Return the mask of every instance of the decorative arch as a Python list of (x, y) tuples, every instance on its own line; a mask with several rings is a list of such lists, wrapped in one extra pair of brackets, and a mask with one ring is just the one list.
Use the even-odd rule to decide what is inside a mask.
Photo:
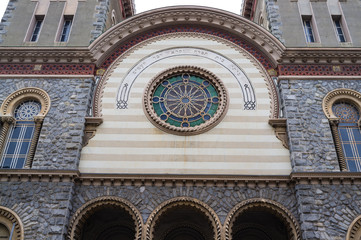
[(24, 238), (24, 228), (22, 223), (18, 215), (14, 212), (8, 208), (0, 206), (0, 224), (2, 224), (10, 231), (8, 232), (12, 232), (13, 236), (11, 240), (23, 240)]
[(43, 90), (39, 88), (31, 87), (27, 88), (20, 89), (14, 92), (7, 97), (3, 102), (0, 109), (2, 116), (7, 116), (12, 115), (15, 107), (21, 102), (28, 100), (35, 100), (39, 101), (41, 105), (41, 109), (38, 115), (40, 117), (44, 117), (48, 112), (50, 108), (50, 104), (51, 104), (49, 95)]
[(150, 215), (146, 223), (145, 229), (145, 238), (143, 239), (149, 240), (153, 239), (153, 235), (157, 221), (159, 221), (160, 217), (170, 209), (174, 208), (178, 206), (189, 206), (198, 210), (202, 212), (208, 219), (212, 224), (214, 235), (213, 239), (220, 240), (221, 238), (221, 226), (220, 221), (217, 215), (211, 207), (201, 201), (197, 199), (186, 197), (177, 197), (164, 202), (157, 207)]
[[(128, 72), (123, 78), (116, 97), (116, 107), (119, 109), (123, 109), (127, 108), (129, 96), (133, 83), (134, 83), (139, 75), (149, 66), (162, 59), (174, 56), (189, 55), (201, 57), (213, 61), (226, 69), (234, 76), (242, 91), (243, 99), (245, 104), (244, 109), (247, 110), (256, 110), (257, 100), (255, 95), (255, 91), (249, 79), (240, 67), (230, 59), (216, 52), (207, 49), (191, 47), (176, 47), (174, 48), (164, 49), (154, 53), (138, 61)], [(277, 88), (271, 76), (276, 71), (272, 70), (267, 72), (264, 66), (255, 59), (250, 53), (243, 49), (238, 47), (226, 40), (222, 39), (217, 36), (207, 36), (207, 39), (218, 42), (223, 41), (225, 44), (230, 45), (248, 57), (257, 67), (263, 74), (268, 89), (271, 102), (270, 118), (278, 118), (280, 107), (279, 98)], [(108, 80), (114, 70), (128, 54), (130, 52), (126, 52), (110, 64), (107, 70), (103, 69), (100, 71), (102, 76), (98, 82), (93, 99), (93, 116), (97, 117), (101, 117), (101, 100), (107, 80)], [(200, 37), (204, 38), (205, 36), (197, 32), (195, 33), (188, 33), (168, 34), (165, 36), (159, 36), (149, 40), (146, 40), (132, 48), (132, 50), (140, 48), (146, 44), (167, 38), (188, 35), (195, 37)]]
[[(43, 89), (32, 87), (19, 89), (8, 96), (3, 102), (0, 108), (2, 127), (0, 135), (0, 153), (1, 163), (4, 159), (6, 167), (10, 166), (7, 164), (11, 162), (10, 168), (22, 168), (20, 167), (30, 168), (35, 154), (35, 151), (40, 133), (41, 127), (44, 119), (50, 108), (51, 103), (49, 95)], [(31, 119), (27, 117), (26, 121), (19, 121), (15, 119), (15, 110), (20, 104), (35, 100), (41, 106), (39, 110), (36, 106), (38, 112), (31, 115)], [(16, 139), (17, 143), (17, 149), (21, 149), (15, 157), (4, 158), (2, 154), (6, 154), (9, 147), (7, 143), (8, 138)], [(27, 132), (27, 134), (23, 134), (21, 139), (20, 135), (16, 137), (11, 134), (16, 130), (14, 129), (22, 129), (21, 132)], [(25, 155), (25, 159), (19, 155)], [(25, 137), (30, 134), (32, 137)], [(26, 144), (30, 141), (30, 146)], [(19, 120), (25, 120), (24, 118)]]
[(361, 237), (361, 215), (357, 217), (356, 217), (350, 225), (347, 232), (346, 239), (347, 240), (359, 240)]
[(289, 235), (289, 239), (296, 240), (301, 240), (300, 228), (298, 223), (290, 211), (286, 208), (280, 204), (272, 200), (260, 198), (255, 198), (253, 199), (245, 200), (234, 207), (228, 214), (226, 218), (225, 225), (225, 239), (228, 240), (232, 239), (232, 231), (233, 225), (238, 216), (247, 211), (260, 209), (271, 213), (278, 217), (282, 221), (283, 221), (287, 228)]
[(275, 67), (280, 59), (285, 49), (284, 45), (268, 31), (256, 24), (238, 15), (223, 10), (196, 6), (177, 6), (157, 9), (136, 15), (123, 21), (107, 31), (94, 41), (89, 47), (95, 62), (99, 68), (108, 68), (114, 60), (126, 51), (135, 45), (143, 41), (153, 37), (165, 34), (181, 32), (197, 32), (217, 36), (232, 42), (241, 47), (253, 55), (262, 63), (267, 70)]
[[(361, 113), (361, 93), (351, 89), (339, 88), (341, 89), (336, 89), (328, 93), (324, 98), (322, 103), (322, 107), (324, 112), (330, 123), (331, 129), (335, 144), (335, 148), (338, 156), (339, 164), (341, 171), (347, 171), (354, 168), (349, 166), (348, 161), (351, 160), (355, 160), (355, 169), (360, 172), (360, 167), (356, 167), (360, 165), (359, 163), (357, 166), (356, 162), (360, 162), (358, 156), (357, 148), (353, 148), (355, 152), (344, 152), (343, 148), (343, 144), (342, 137), (339, 132), (343, 127), (345, 131), (347, 127), (350, 131), (346, 131), (348, 135), (357, 132), (353, 132), (352, 128), (357, 129), (360, 127), (361, 119), (360, 117), (355, 125), (356, 126), (341, 126), (340, 122), (340, 118), (335, 115), (332, 108), (336, 103), (343, 102), (350, 104), (356, 108), (359, 114)], [(345, 155), (346, 153), (349, 160), (347, 161)], [(357, 153), (356, 158), (354, 153)]]
[(322, 105), (324, 113), (328, 119), (335, 119), (337, 118), (333, 112), (332, 107), (334, 103), (341, 100), (350, 102), (356, 105), (360, 113), (361, 111), (361, 93), (351, 89), (339, 88), (341, 89), (336, 89), (330, 92), (324, 97)]
[(101, 197), (93, 199), (88, 202), (78, 209), (73, 216), (70, 222), (67, 239), (72, 240), (76, 240), (80, 239), (81, 235), (81, 231), (84, 224), (87, 219), (94, 213), (98, 210), (110, 206), (120, 208), (125, 210), (131, 216), (134, 221), (136, 235), (135, 233), (135, 240), (140, 240), (142, 235), (142, 231), (143, 223), (142, 218), (140, 213), (134, 205), (128, 201), (124, 199), (118, 197), (110, 196), (105, 197)]

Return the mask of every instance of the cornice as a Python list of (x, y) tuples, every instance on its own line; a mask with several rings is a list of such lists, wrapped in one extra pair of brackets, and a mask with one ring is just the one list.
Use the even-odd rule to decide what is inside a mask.
[(107, 174), (81, 173), (76, 170), (49, 170), (27, 169), (0, 169), (0, 182), (75, 182), (83, 185), (106, 186), (169, 186), (167, 187), (180, 186), (217, 187), (274, 187), (287, 187), (299, 184), (312, 185), (348, 185), (352, 184), (357, 185), (361, 185), (361, 172), (295, 172), (288, 175), (196, 175), (153, 174)]
[(313, 64), (357, 64), (355, 63), (361, 64), (361, 48), (287, 48), (284, 52), (282, 58), (279, 62), (281, 64), (306, 64), (304, 63)]
[(80, 47), (76, 48), (66, 47), (37, 47), (0, 47), (0, 63), (28, 63), (32, 64), (41, 63), (91, 63), (96, 60), (93, 59), (91, 54), (87, 47)]
[(270, 33), (266, 30), (258, 25), (238, 15), (217, 9), (195, 6), (177, 6), (157, 9), (145, 12), (127, 19), (121, 23), (113, 27), (94, 41), (89, 48), (96, 61), (98, 67), (105, 59), (108, 56), (127, 39), (134, 37), (144, 32), (171, 25), (180, 25), (184, 24), (191, 25), (203, 25), (227, 31), (252, 44), (260, 49), (275, 65), (280, 59), (285, 49), (282, 43)]
[(0, 169), (0, 182), (70, 182), (74, 181), (74, 179), (79, 177), (79, 171), (75, 170), (51, 170), (29, 169)]

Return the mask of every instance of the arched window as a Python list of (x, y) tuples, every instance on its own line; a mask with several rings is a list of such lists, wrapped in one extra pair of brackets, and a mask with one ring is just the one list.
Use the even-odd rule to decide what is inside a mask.
[(357, 172), (361, 171), (361, 133), (358, 124), (360, 117), (359, 111), (355, 105), (351, 103), (347, 102), (340, 101), (333, 104), (332, 109), (335, 115), (339, 119), (337, 128), (338, 130), (338, 134), (342, 147), (343, 156), (348, 170), (353, 172)]
[(353, 90), (347, 89), (336, 89), (325, 96), (323, 103), (323, 109), (330, 122), (330, 124), (333, 136), (341, 170), (346, 171), (357, 172), (361, 171), (361, 133), (359, 124), (360, 122), (361, 98), (361, 94)]
[(0, 164), (0, 168), (27, 168), (31, 167), (43, 120), (50, 106), (50, 100), (47, 94), (43, 90), (35, 88), (26, 88), (17, 91), (9, 96), (3, 103), (1, 107), (1, 111), (2, 115), (1, 119), (2, 123), (2, 129), (0, 135), (0, 147), (1, 153)]
[(19, 217), (16, 213), (9, 209), (5, 207), (0, 206), (0, 240), (20, 240), (24, 239), (24, 230), (23, 225)]

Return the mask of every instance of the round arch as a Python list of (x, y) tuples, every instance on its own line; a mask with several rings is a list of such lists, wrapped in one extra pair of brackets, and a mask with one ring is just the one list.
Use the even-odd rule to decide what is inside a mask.
[[(225, 223), (225, 239), (228, 240), (232, 239), (232, 231), (235, 222), (237, 218), (247, 211), (260, 210), (267, 212), (275, 216), (282, 221), (287, 228), (288, 235), (288, 239), (296, 240), (300, 240), (301, 238), (300, 232), (300, 228), (298, 223), (290, 211), (280, 204), (272, 200), (259, 198), (252, 199), (246, 200), (242, 202), (237, 205), (231, 210), (227, 216)], [(259, 230), (262, 232), (262, 229)]]
[(351, 89), (341, 88), (340, 89), (336, 89), (328, 93), (324, 98), (322, 104), (323, 110), (327, 118), (331, 120), (337, 118), (333, 112), (332, 110), (332, 106), (338, 101), (342, 100), (343, 101), (347, 101), (353, 103), (357, 108), (360, 113), (361, 111), (361, 93)]
[[(203, 217), (207, 219), (207, 221), (211, 223), (213, 230), (213, 234), (212, 238), (217, 240), (221, 240), (221, 226), (220, 221), (217, 215), (211, 207), (201, 201), (197, 199), (186, 197), (177, 197), (164, 202), (161, 204), (152, 212), (147, 221), (145, 229), (145, 239), (150, 240), (154, 238), (154, 232), (157, 224), (162, 216), (166, 214), (169, 210), (177, 208), (187, 207), (196, 211), (203, 213)], [(176, 229), (172, 229), (172, 230), (168, 232), (169, 236), (176, 233)], [(192, 228), (196, 232), (196, 227)], [(184, 226), (180, 226), (177, 228), (181, 228)]]
[(361, 237), (361, 215), (357, 217), (356, 217), (350, 225), (347, 232), (346, 239), (347, 240), (359, 240)]
[(105, 197), (101, 197), (93, 199), (88, 202), (78, 209), (73, 216), (70, 222), (68, 234), (68, 239), (75, 240), (79, 240), (81, 236), (82, 229), (87, 219), (89, 219), (91, 216), (93, 214), (99, 210), (109, 207), (121, 209), (127, 212), (131, 217), (134, 222), (135, 231), (135, 235), (134, 240), (140, 240), (142, 235), (142, 229), (143, 223), (141, 215), (134, 205), (129, 202), (128, 201), (118, 197), (107, 196)]
[(245, 49), (253, 55), (264, 65), (266, 69), (275, 68), (285, 49), (284, 45), (268, 31), (260, 26), (236, 14), (218, 9), (196, 6), (176, 6), (156, 9), (139, 14), (125, 20), (114, 26), (94, 41), (89, 47), (97, 66), (101, 68), (107, 68), (116, 58), (136, 44), (153, 37), (169, 33), (184, 32), (195, 32), (213, 35), (226, 39), (237, 44)]
[(41, 108), (39, 113), (38, 116), (41, 117), (45, 117), (45, 116), (48, 112), (50, 108), (50, 104), (51, 104), (49, 95), (43, 90), (39, 88), (32, 87), (28, 87), (28, 88), (19, 89), (8, 96), (3, 102), (1, 106), (0, 111), (3, 116), (11, 116), (13, 113), (14, 108), (21, 102), (23, 102), (29, 100), (36, 100), (41, 104)]
[(8, 208), (0, 206), (0, 224), (3, 224), (9, 231), (9, 232), (13, 230), (13, 236), (11, 240), (23, 240), (24, 238), (24, 228), (22, 223), (19, 217), (15, 212)]

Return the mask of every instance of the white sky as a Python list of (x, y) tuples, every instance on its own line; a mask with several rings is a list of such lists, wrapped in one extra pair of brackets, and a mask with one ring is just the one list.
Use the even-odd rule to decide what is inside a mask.
[[(143, 12), (152, 9), (166, 6), (183, 5), (196, 5), (207, 6), (221, 9), (229, 11), (238, 14), (240, 14), (241, 7), (243, 0), (186, 0), (152, 0), (154, 1), (148, 0), (134, 0), (136, 7), (136, 13)], [(0, 0), (0, 19), (1, 19), (6, 8), (7, 4), (9, 0)], [(29, 0), (21, 0), (24, 1), (31, 1)]]

